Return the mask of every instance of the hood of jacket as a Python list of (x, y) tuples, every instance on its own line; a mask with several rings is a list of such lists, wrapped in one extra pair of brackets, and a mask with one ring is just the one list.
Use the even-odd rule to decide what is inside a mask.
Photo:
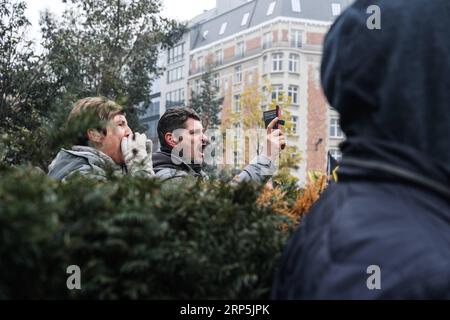
[[(383, 176), (382, 171), (388, 176), (398, 175), (435, 184), (443, 191), (450, 191), (450, 2), (446, 0), (359, 0), (342, 13), (330, 29), (325, 39), (321, 73), (322, 86), (330, 105), (340, 113), (340, 124), (347, 138), (341, 146), (343, 153), (342, 166), (339, 171), (340, 176)], [(380, 9), (381, 29), (371, 29), (367, 26), (370, 15), (368, 10), (373, 4)]]

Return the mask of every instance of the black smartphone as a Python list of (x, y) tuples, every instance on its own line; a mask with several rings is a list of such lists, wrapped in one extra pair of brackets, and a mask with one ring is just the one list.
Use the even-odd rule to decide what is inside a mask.
[[(277, 104), (276, 109), (265, 111), (263, 112), (263, 116), (265, 127), (266, 129), (270, 123), (274, 118), (279, 117), (280, 119), (281, 115), (281, 110), (279, 106)], [(286, 121), (282, 120), (278, 120), (277, 125), (276, 123), (273, 129), (278, 129), (279, 124), (280, 125), (284, 125)]]

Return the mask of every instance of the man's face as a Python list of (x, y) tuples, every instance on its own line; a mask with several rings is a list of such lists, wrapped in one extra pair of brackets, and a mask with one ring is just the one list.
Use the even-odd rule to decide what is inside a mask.
[(204, 130), (201, 121), (189, 118), (185, 123), (185, 127), (182, 133), (182, 140), (177, 145), (177, 150), (183, 149), (183, 158), (189, 162), (192, 162), (196, 164), (203, 164), (204, 155), (203, 151), (206, 146), (207, 138), (204, 134)]
[(124, 160), (121, 148), (121, 142), (124, 137), (128, 137), (132, 132), (128, 125), (125, 115), (116, 115), (113, 119), (109, 121), (106, 128), (107, 134), (103, 138), (99, 150), (109, 156), (118, 164), (123, 164)]

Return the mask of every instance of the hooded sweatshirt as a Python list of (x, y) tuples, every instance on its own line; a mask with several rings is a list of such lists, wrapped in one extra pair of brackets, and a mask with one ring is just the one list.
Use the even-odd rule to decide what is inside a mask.
[[(272, 297), (278, 299), (450, 299), (450, 13), (450, 2), (446, 0), (359, 0), (342, 13), (332, 26), (325, 39), (321, 72), (322, 86), (329, 102), (340, 114), (341, 127), (347, 138), (342, 145), (343, 158), (338, 172), (339, 182), (328, 187), (308, 213), (289, 242), (275, 277), (272, 289)], [(381, 13), (381, 29), (369, 29), (367, 23), (374, 8)]]
[[(393, 175), (435, 190), (450, 198), (450, 2), (446, 0), (415, 0), (375, 1), (359, 0), (341, 15), (333, 25), (325, 40), (321, 75), (324, 92), (329, 102), (340, 114), (340, 124), (347, 138), (341, 147), (343, 154), (343, 163), (340, 169), (340, 179), (346, 179), (352, 175)], [(372, 5), (379, 6), (381, 15), (381, 30), (369, 29), (366, 24), (369, 17), (366, 10)]]

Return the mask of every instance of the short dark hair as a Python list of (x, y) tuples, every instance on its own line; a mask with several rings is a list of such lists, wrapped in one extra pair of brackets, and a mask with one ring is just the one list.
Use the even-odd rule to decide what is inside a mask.
[(171, 108), (166, 111), (159, 120), (157, 128), (159, 140), (162, 147), (163, 146), (168, 147), (165, 141), (165, 133), (172, 132), (177, 129), (185, 128), (186, 121), (190, 118), (201, 121), (200, 117), (196, 111), (190, 108), (184, 107), (174, 107), (176, 108)]

